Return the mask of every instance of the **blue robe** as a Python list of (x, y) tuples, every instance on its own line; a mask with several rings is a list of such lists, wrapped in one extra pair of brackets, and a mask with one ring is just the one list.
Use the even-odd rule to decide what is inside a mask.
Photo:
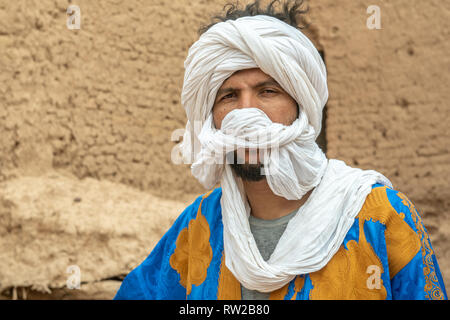
[[(441, 273), (427, 232), (420, 216), (411, 201), (403, 194), (386, 186), (375, 184), (345, 238), (340, 248), (324, 268), (313, 273), (297, 275), (291, 282), (270, 294), (270, 299), (324, 300), (329, 299), (389, 299), (413, 299), (421, 300), (448, 299)], [(220, 200), (222, 192), (221, 188), (217, 188), (199, 197), (189, 206), (182, 213), (144, 261), (127, 275), (114, 299), (169, 299), (173, 300), (184, 299), (241, 299), (241, 285), (225, 265), (223, 245), (223, 229)]]

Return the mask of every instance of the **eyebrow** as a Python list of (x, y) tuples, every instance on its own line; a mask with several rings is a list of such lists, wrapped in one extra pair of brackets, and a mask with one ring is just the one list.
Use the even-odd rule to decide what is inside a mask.
[[(275, 86), (279, 88), (281, 88), (281, 87), (275, 80), (271, 79), (267, 80), (265, 80), (256, 84), (257, 85), (252, 86), (252, 89), (254, 89), (270, 85)], [(219, 89), (217, 93), (216, 97), (218, 97), (226, 93), (235, 92), (233, 91), (237, 91), (241, 90), (233, 87), (224, 87), (226, 88)]]

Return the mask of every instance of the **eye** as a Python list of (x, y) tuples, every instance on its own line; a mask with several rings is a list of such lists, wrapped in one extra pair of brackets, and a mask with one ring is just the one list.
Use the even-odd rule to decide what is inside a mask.
[(267, 88), (269, 89), (263, 89), (262, 92), (264, 94), (270, 94), (277, 93), (277, 91)]
[(234, 93), (231, 93), (227, 94), (221, 97), (220, 100), (223, 100), (231, 98), (234, 96)]

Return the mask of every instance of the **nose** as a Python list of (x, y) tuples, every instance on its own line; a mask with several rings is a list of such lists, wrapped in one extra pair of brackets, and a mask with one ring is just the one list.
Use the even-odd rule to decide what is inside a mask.
[(258, 108), (258, 102), (257, 98), (252, 92), (246, 91), (242, 91), (241, 94), (238, 99), (237, 103), (237, 108), (243, 109), (244, 108)]

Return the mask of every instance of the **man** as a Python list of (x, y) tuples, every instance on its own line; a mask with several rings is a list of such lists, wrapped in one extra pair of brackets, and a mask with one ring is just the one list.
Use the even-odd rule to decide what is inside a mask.
[[(406, 196), (394, 190), (389, 180), (377, 171), (352, 168), (341, 161), (327, 158), (315, 141), (320, 131), (322, 110), (328, 98), (325, 66), (319, 54), (307, 37), (296, 27), (295, 15), (301, 3), (286, 2), (284, 13), (275, 13), (272, 2), (266, 10), (261, 10), (258, 1), (242, 10), (232, 7), (222, 22), (209, 26), (189, 51), (185, 64), (186, 69), (182, 97), (188, 120), (182, 146), (183, 157), (193, 160), (192, 173), (210, 191), (201, 196), (183, 212), (146, 259), (124, 279), (115, 299), (447, 299), (444, 285), (428, 234), (416, 209)], [(195, 131), (195, 124), (200, 124), (201, 132)], [(214, 188), (218, 182), (222, 188)]]

